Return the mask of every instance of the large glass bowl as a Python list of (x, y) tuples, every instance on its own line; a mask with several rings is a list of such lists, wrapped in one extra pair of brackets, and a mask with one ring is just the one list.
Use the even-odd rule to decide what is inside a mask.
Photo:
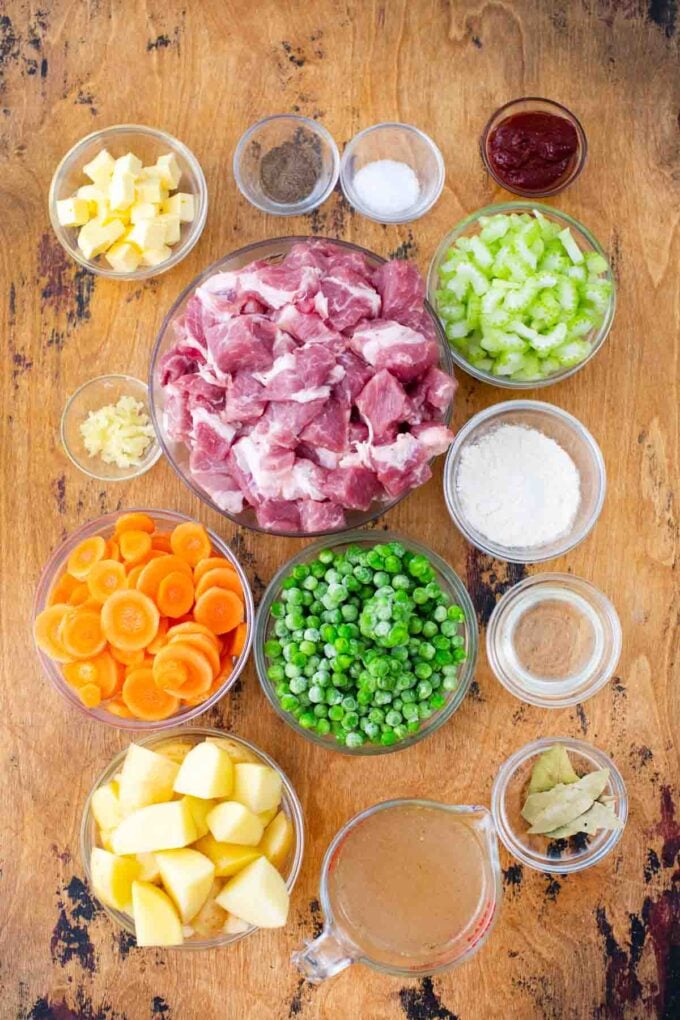
[[(50, 219), (57, 238), (67, 253), (82, 266), (94, 273), (112, 279), (135, 281), (151, 278), (167, 271), (179, 263), (192, 249), (200, 238), (206, 221), (208, 201), (207, 185), (200, 163), (188, 147), (168, 133), (144, 125), (124, 124), (109, 127), (86, 136), (73, 146), (63, 157), (54, 174), (50, 187), (48, 203)], [(72, 197), (79, 187), (90, 182), (81, 169), (103, 149), (107, 149), (115, 159), (130, 151), (147, 165), (155, 162), (159, 156), (172, 152), (183, 172), (178, 191), (193, 193), (195, 200), (195, 216), (193, 221), (181, 224), (181, 240), (172, 247), (172, 254), (157, 266), (140, 266), (132, 272), (120, 272), (112, 268), (102, 255), (90, 260), (84, 256), (77, 244), (78, 228), (60, 225), (57, 215), (57, 201)]]
[[(135, 742), (152, 750), (159, 750), (161, 745), (176, 741), (185, 741), (195, 745), (207, 738), (227, 738), (239, 747), (244, 761), (260, 762), (276, 770), (282, 778), (282, 797), (281, 808), (292, 823), (294, 831), (294, 843), (289, 855), (285, 877), (287, 889), (291, 892), (297, 879), (302, 863), (304, 847), (304, 826), (302, 809), (296, 793), (290, 781), (279, 765), (258, 747), (233, 734), (210, 728), (196, 727), (182, 727), (168, 732), (143, 737)], [(88, 882), (92, 888), (92, 878), (90, 864), (91, 851), (97, 844), (97, 827), (91, 808), (92, 797), (98, 788), (113, 779), (120, 771), (127, 752), (126, 747), (110, 763), (97, 779), (87, 799), (83, 812), (80, 834), (80, 849), (82, 865)], [(190, 938), (175, 949), (201, 950), (227, 946), (239, 941), (259, 929), (251, 925), (241, 932), (221, 935), (210, 938)], [(103, 910), (112, 921), (133, 936), (136, 932), (132, 916), (101, 903)]]
[[(479, 233), (481, 229), (480, 218), (499, 214), (532, 213), (536, 210), (549, 220), (559, 224), (561, 229), (569, 227), (582, 252), (595, 252), (610, 262), (600, 244), (585, 226), (568, 214), (538, 202), (516, 201), (490, 205), (471, 214), (457, 224), (443, 239), (436, 251), (429, 268), (427, 291), (432, 309), (437, 309), (436, 291), (440, 288), (439, 268), (444, 263), (448, 250), (458, 238), (464, 235), (471, 237)], [(599, 350), (609, 333), (614, 317), (616, 302), (616, 286), (612, 271), (610, 267), (602, 278), (611, 283), (612, 288), (610, 298), (601, 323), (597, 328), (580, 338), (590, 344), (590, 351), (582, 361), (545, 378), (533, 380), (513, 380), (475, 367), (455, 346), (451, 346), (451, 355), (455, 364), (474, 377), (497, 387), (520, 390), (542, 388), (569, 377), (581, 369)]]
[[(238, 575), (244, 592), (245, 614), (248, 630), (244, 648), (234, 664), (233, 671), (222, 686), (200, 705), (185, 707), (167, 719), (153, 722), (118, 717), (107, 711), (104, 704), (94, 708), (86, 707), (64, 677), (59, 664), (51, 659), (36, 645), (36, 652), (46, 675), (61, 696), (88, 717), (116, 728), (136, 732), (168, 730), (180, 723), (186, 722), (207, 711), (232, 688), (247, 662), (253, 638), (254, 603), (247, 576), (227, 544), (207, 527), (206, 530), (216, 555), (223, 556), (230, 561)], [(89, 522), (74, 531), (53, 553), (44, 568), (36, 589), (33, 607), (33, 622), (41, 611), (47, 607), (52, 589), (65, 570), (69, 555), (78, 544), (88, 537), (101, 535), (108, 539), (112, 537), (116, 520), (123, 512), (143, 512), (151, 516), (158, 525), (170, 529), (193, 518), (177, 512), (153, 508), (133, 508), (105, 515)]]
[[(327, 531), (308, 532), (289, 530), (274, 531), (263, 528), (257, 522), (254, 510), (248, 507), (238, 514), (233, 514), (219, 508), (207, 494), (193, 479), (189, 470), (189, 452), (185, 445), (174, 441), (168, 436), (164, 420), (165, 396), (159, 381), (158, 367), (161, 359), (175, 342), (173, 325), (184, 313), (188, 302), (197, 287), (215, 273), (236, 270), (255, 260), (264, 259), (273, 264), (279, 263), (295, 244), (312, 240), (326, 241), (330, 239), (300, 236), (290, 236), (256, 243), (240, 249), (211, 265), (190, 283), (179, 296), (165, 317), (152, 353), (149, 380), (152, 419), (163, 450), (178, 475), (193, 492), (216, 512), (227, 518), (237, 525), (267, 534), (306, 538), (332, 533)], [(363, 526), (395, 506), (408, 492), (394, 499), (383, 502), (375, 501), (367, 511), (347, 511), (344, 530)], [(434, 325), (440, 354), (439, 367), (448, 374), (453, 374), (452, 361), (448, 343), (442, 328), (431, 306), (426, 302), (425, 307)], [(363, 254), (371, 265), (376, 267), (384, 263), (385, 259), (359, 246), (330, 238), (331, 243), (345, 250)], [(451, 404), (441, 420), (448, 425), (452, 410)]]
[[(473, 678), (478, 650), (478, 629), (475, 611), (467, 589), (452, 567), (429, 548), (402, 534), (394, 532), (363, 530), (335, 536), (309, 545), (282, 566), (269, 584), (260, 603), (256, 620), (254, 642), (255, 662), (262, 689), (277, 715), (296, 732), (319, 746), (345, 754), (371, 756), (403, 750), (422, 740), (445, 723), (461, 705)], [(267, 676), (267, 660), (264, 650), (265, 643), (274, 636), (271, 606), (280, 596), (283, 581), (296, 565), (314, 560), (322, 549), (342, 550), (354, 544), (371, 548), (378, 543), (397, 541), (413, 553), (426, 556), (435, 572), (437, 583), (464, 612), (465, 619), (461, 626), (467, 658), (460, 664), (458, 675), (458, 688), (450, 693), (446, 704), (423, 722), (419, 730), (391, 746), (367, 744), (352, 748), (337, 743), (332, 734), (324, 736), (306, 729), (299, 724), (293, 715), (282, 708), (271, 681)]]

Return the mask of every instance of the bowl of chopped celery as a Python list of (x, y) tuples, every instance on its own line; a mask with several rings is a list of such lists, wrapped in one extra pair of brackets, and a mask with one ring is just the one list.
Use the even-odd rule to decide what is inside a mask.
[(396, 533), (356, 531), (316, 541), (284, 564), (269, 584), (259, 608), (254, 635), (255, 663), (262, 688), (274, 710), (294, 730), (322, 747), (354, 755), (375, 755), (403, 749), (423, 739), (444, 724), (461, 705), (474, 675), (478, 644), (478, 632), (474, 608), (463, 582), (443, 559), (416, 541)]
[(61, 420), (61, 440), (67, 454), (75, 466), (88, 476), (105, 481), (125, 481), (143, 474), (157, 462), (161, 454), (150, 414), (148, 388), (142, 381), (124, 374), (111, 374), (92, 379), (80, 386), (67, 401)]
[(548, 386), (577, 372), (600, 348), (611, 329), (617, 296), (611, 267), (599, 243), (585, 227), (568, 214), (538, 203), (512, 202), (485, 207), (464, 219), (443, 239), (430, 265), (427, 291), (446, 332), (454, 361), (472, 376), (500, 387), (523, 389)]

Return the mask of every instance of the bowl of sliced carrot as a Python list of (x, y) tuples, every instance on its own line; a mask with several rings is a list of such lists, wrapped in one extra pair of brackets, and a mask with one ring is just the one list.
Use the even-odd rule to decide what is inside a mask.
[(197, 521), (172, 511), (135, 509), (103, 516), (81, 527), (56, 550), (43, 571), (34, 599), (33, 632), (37, 652), (47, 676), (67, 700), (95, 719), (126, 730), (162, 730), (194, 718), (215, 704), (234, 684), (247, 660), (252, 642), (254, 605), (246, 575), (226, 544)]

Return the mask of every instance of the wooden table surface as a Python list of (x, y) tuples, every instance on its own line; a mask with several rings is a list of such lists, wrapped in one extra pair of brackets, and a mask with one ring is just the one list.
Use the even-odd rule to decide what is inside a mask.
[[(8, 2), (0, 14), (0, 256), (3, 344), (0, 545), (3, 556), (0, 644), (3, 662), (0, 801), (7, 812), (0, 837), (0, 1017), (36, 1020), (222, 1020), (346, 1020), (506, 1020), (669, 1017), (680, 1016), (680, 836), (677, 723), (680, 716), (678, 552), (678, 505), (680, 110), (677, 9), (675, 0), (573, 0), (464, 3), (448, 0), (192, 0)], [(301, 543), (240, 532), (195, 499), (164, 462), (136, 482), (106, 485), (88, 480), (71, 465), (59, 444), (58, 423), (65, 400), (78, 384), (102, 372), (128, 371), (144, 378), (155, 333), (174, 296), (207, 264), (244, 244), (289, 232), (342, 236), (385, 255), (414, 258), (424, 271), (440, 237), (472, 209), (508, 197), (483, 172), (476, 139), (495, 107), (520, 94), (552, 96), (575, 110), (585, 126), (591, 150), (583, 176), (554, 203), (584, 221), (611, 254), (619, 286), (619, 305), (611, 336), (593, 362), (567, 381), (536, 393), (575, 414), (601, 443), (610, 477), (605, 508), (591, 537), (550, 567), (587, 577), (614, 599), (624, 627), (624, 650), (616, 675), (599, 695), (572, 710), (545, 711), (517, 702), (494, 680), (481, 653), (473, 688), (457, 715), (429, 739), (402, 753), (360, 761), (323, 751), (292, 735), (266, 705), (251, 663), (237, 689), (202, 719), (255, 740), (280, 762), (298, 788), (309, 841), (286, 930), (255, 934), (231, 949), (199, 954), (138, 949), (108, 922), (83, 883), (77, 833), (84, 799), (96, 775), (127, 741), (121, 732), (85, 721), (56, 695), (42, 676), (31, 646), (29, 622), (33, 588), (49, 552), (76, 526), (100, 513), (133, 504), (173, 508), (196, 515), (227, 537), (250, 573), (256, 595)], [(432, 796), (454, 803), (488, 803), (493, 777), (506, 756), (534, 737), (563, 734), (586, 738), (612, 755), (627, 782), (631, 815), (621, 842), (606, 861), (586, 874), (564, 878), (531, 872), (502, 852), (506, 899), (490, 943), (465, 967), (435, 980), (402, 981), (356, 966), (318, 989), (304, 985), (289, 963), (291, 952), (320, 927), (317, 887), (322, 853), (338, 827), (361, 808), (396, 795)], [(46, 206), (50, 178), (64, 151), (91, 130), (126, 120), (162, 127), (185, 141), (203, 164), (211, 197), (207, 225), (194, 251), (176, 270), (140, 286), (95, 278), (67, 259), (50, 229)], [(288, 222), (261, 215), (238, 194), (230, 166), (239, 134), (256, 119), (280, 111), (298, 111), (322, 120), (341, 146), (360, 128), (391, 118), (419, 125), (437, 139), (447, 163), (446, 189), (434, 211), (413, 226), (381, 227), (354, 214), (338, 193), (314, 215)], [(483, 627), (498, 596), (528, 571), (492, 561), (467, 546), (446, 515), (439, 462), (434, 479), (389, 514), (389, 526), (427, 542), (465, 578)], [(454, 424), (508, 395), (460, 373)]]

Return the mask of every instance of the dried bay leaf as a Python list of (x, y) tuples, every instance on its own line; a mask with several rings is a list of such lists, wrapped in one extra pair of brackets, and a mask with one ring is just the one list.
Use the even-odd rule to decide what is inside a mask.
[(545, 834), (565, 825), (586, 812), (605, 789), (609, 779), (609, 769), (602, 769), (585, 775), (575, 782), (569, 784), (559, 783), (550, 790), (529, 794), (522, 809), (522, 815), (531, 825), (529, 832), (533, 834)]
[(588, 810), (581, 815), (566, 824), (545, 834), (551, 839), (561, 839), (580, 833), (593, 834), (602, 829), (621, 829), (623, 825), (610, 806), (606, 806), (600, 801), (595, 801)]
[(579, 778), (573, 768), (567, 751), (562, 745), (556, 744), (549, 748), (540, 755), (532, 770), (529, 788), (529, 794), (548, 791), (558, 784), (569, 784), (577, 782)]

